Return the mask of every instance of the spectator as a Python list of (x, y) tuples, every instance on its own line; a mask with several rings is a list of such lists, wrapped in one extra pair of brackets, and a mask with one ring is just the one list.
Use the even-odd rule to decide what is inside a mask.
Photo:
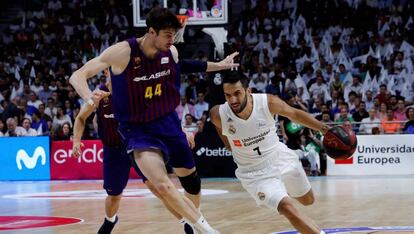
[(342, 107), (340, 110), (340, 111), (339, 115), (335, 121), (335, 122), (340, 123), (342, 123), (346, 121), (347, 120), (351, 122), (354, 122), (354, 119), (350, 115), (347, 108), (346, 107)]
[(38, 135), (36, 130), (32, 128), (31, 127), (31, 120), (28, 118), (24, 118), (22, 121), (22, 127), (23, 129), (22, 136), (36, 136)]
[(387, 103), (388, 98), (388, 94), (387, 87), (385, 84), (381, 84), (380, 86), (380, 90), (378, 95), (375, 97), (378, 98), (379, 102), (382, 103)]
[(38, 135), (47, 135), (49, 134), (49, 130), (47, 121), (45, 119), (41, 118), (41, 115), (39, 111), (35, 111), (32, 116), (32, 120), (31, 127), (32, 128), (36, 130)]
[(372, 92), (371, 90), (367, 90), (365, 93), (365, 95), (363, 99), (364, 103), (365, 101), (366, 108), (367, 110), (371, 110), (369, 109), (374, 108), (374, 101), (373, 97)]
[(348, 130), (352, 130), (352, 124), (350, 120), (347, 119), (343, 121), (342, 124), (343, 127)]
[(312, 84), (309, 89), (309, 93), (311, 97), (311, 98), (316, 99), (321, 95), (324, 96), (328, 94), (328, 88), (326, 84), (324, 83), (323, 82), (323, 77), (321, 76), (317, 76), (316, 79), (316, 83)]
[(283, 99), (283, 92), (284, 88), (283, 78), (277, 75), (278, 76), (273, 76), (270, 78), (271, 82), (272, 83), (268, 84), (265, 91), (266, 93), (278, 96)]
[(408, 120), (405, 124), (403, 129), (404, 133), (409, 134), (414, 134), (414, 108), (412, 107), (411, 107), (406, 110), (406, 115)]
[(379, 128), (380, 126), (380, 119), (376, 117), (376, 110), (375, 108), (371, 108), (369, 111), (369, 117), (363, 118), (361, 122), (361, 124), (359, 128), (359, 133), (364, 134), (371, 134), (373, 128)]
[(177, 106), (176, 109), (177, 114), (182, 123), (183, 126), (185, 122), (185, 115), (190, 114), (191, 116), (195, 116), (195, 110), (193, 105), (187, 102), (187, 100), (186, 96), (181, 96), (180, 101), (180, 105)]
[(395, 120), (393, 110), (389, 109), (387, 111), (387, 117), (382, 120), (381, 123), (381, 129), (382, 133), (389, 134), (393, 134), (398, 133), (401, 126), (400, 123), (396, 123)]
[(381, 120), (385, 119), (386, 117), (387, 119), (387, 111), (388, 109), (386, 103), (381, 103), (380, 105), (379, 112), (377, 114), (377, 118)]
[(70, 116), (67, 115), (65, 109), (64, 111), (63, 107), (59, 106), (58, 108), (57, 106), (57, 113), (55, 117), (53, 119), (53, 126), (56, 128), (63, 127), (61, 126), (65, 123), (68, 123), (71, 128), (72, 126), (72, 124)]
[(183, 126), (183, 130), (184, 132), (189, 134), (193, 136), (195, 135), (198, 129), (196, 123), (194, 123), (194, 117), (190, 114), (186, 114), (185, 117), (185, 124)]
[(28, 106), (32, 106), (33, 107), (37, 110), (40, 104), (42, 104), (42, 102), (41, 101), (37, 99), (37, 96), (35, 92), (33, 91), (32, 91), (29, 96), (30, 99), (29, 100), (27, 103)]
[(38, 92), (38, 94), (39, 98), (42, 103), (47, 103), (49, 97), (50, 98), (52, 96), (52, 92), (49, 87), (49, 83), (45, 81), (43, 83), (43, 89)]
[(338, 73), (337, 72), (334, 76), (334, 80), (331, 81), (330, 86), (330, 91), (333, 92), (334, 90), (342, 94), (344, 93), (344, 87), (343, 83), (340, 78), (340, 74)]
[(405, 106), (405, 101), (401, 99), (397, 101), (397, 107), (395, 111), (394, 112), (394, 118), (399, 121), (406, 121), (407, 119), (407, 114)]
[(61, 141), (67, 140), (71, 140), (72, 138), (72, 131), (71, 124), (69, 122), (65, 122), (61, 125), (62, 126), (58, 128), (57, 132), (54, 137), (54, 140)]
[(352, 84), (351, 84), (346, 87), (345, 86), (344, 95), (346, 97), (348, 96), (350, 92), (355, 92), (356, 96), (362, 96), (362, 88), (363, 88), (358, 76), (354, 75), (352, 79)]
[(0, 118), (0, 137), (4, 136), (5, 131), (5, 127), (4, 123)]
[(13, 137), (21, 136), (25, 133), (25, 129), (19, 126), (17, 126), (16, 120), (13, 118), (8, 118), (6, 122), (7, 124), (7, 131), (4, 135), (6, 136)]
[(204, 111), (208, 111), (209, 109), (209, 103), (205, 102), (204, 95), (203, 93), (198, 93), (198, 101), (195, 105), (194, 107), (195, 111), (195, 117), (197, 120), (201, 118), (203, 114)]
[(47, 103), (47, 107), (45, 109), (44, 113), (50, 117), (52, 117), (52, 119), (55, 115), (56, 117), (57, 111), (57, 107), (55, 105), (55, 99), (51, 98), (48, 98)]
[(368, 118), (369, 116), (368, 112), (366, 110), (365, 102), (360, 102), (358, 107), (358, 111), (355, 112), (352, 116), (353, 120), (357, 122), (361, 122), (363, 118)]

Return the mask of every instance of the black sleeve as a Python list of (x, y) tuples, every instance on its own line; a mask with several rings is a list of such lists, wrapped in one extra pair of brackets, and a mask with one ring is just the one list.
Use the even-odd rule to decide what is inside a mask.
[(181, 69), (181, 73), (185, 74), (186, 73), (193, 73), (202, 72), (206, 72), (207, 68), (207, 62), (203, 61), (195, 60), (183, 59), (179, 61), (179, 65)]

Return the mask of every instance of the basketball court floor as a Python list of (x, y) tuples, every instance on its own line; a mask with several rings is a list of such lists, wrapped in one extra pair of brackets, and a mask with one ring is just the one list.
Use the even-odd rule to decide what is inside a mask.
[[(307, 207), (299, 206), (301, 210), (314, 219), (319, 225), (330, 233), (414, 233), (414, 176), (360, 176), (356, 177), (314, 177), (310, 178), (316, 197), (316, 201), (314, 205)], [(103, 221), (104, 213), (104, 199), (106, 195), (102, 187), (102, 181), (68, 181), (8, 182), (2, 181), (0, 185), (0, 233), (34, 233), (38, 234), (59, 233), (95, 233)], [(285, 218), (265, 209), (257, 207), (254, 201), (242, 188), (236, 179), (204, 179), (202, 184), (203, 192), (202, 211), (209, 222), (223, 233), (253, 234), (286, 232), (293, 229)], [(164, 208), (160, 202), (150, 194), (140, 180), (131, 180), (122, 200), (119, 215), (120, 220), (112, 233), (183, 233), (180, 225)]]

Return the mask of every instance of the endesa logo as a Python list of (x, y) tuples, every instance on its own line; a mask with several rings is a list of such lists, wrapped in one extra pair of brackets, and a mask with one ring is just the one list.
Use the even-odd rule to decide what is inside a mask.
[(5, 137), (0, 139), (0, 148), (2, 149), (0, 153), (0, 169), (2, 172), (0, 175), (0, 180), (50, 180), (50, 165), (49, 160), (50, 156), (49, 147), (49, 137)]
[[(59, 164), (64, 164), (68, 159), (72, 157), (76, 160), (77, 160), (78, 163), (97, 163), (98, 161), (102, 163), (103, 161), (103, 150), (102, 145), (96, 142), (97, 143), (92, 143), (92, 147), (86, 148), (86, 147), (82, 149), (82, 154), (77, 158), (73, 157), (72, 153), (72, 148), (67, 149), (66, 147), (61, 149), (59, 149), (53, 153), (53, 161)], [(99, 148), (98, 149), (98, 144), (99, 144)], [(72, 146), (71, 144), (70, 147)]]
[(72, 141), (56, 141), (52, 142), (51, 153), (52, 157), (51, 162), (51, 179), (102, 179), (103, 148), (101, 141), (97, 140), (90, 140), (81, 142), (85, 145), (82, 148), (82, 154), (77, 158), (72, 155)]

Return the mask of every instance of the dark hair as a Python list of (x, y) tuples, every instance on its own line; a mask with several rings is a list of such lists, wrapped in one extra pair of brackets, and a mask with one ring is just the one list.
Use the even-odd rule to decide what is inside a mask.
[(181, 28), (182, 26), (176, 15), (166, 8), (156, 7), (155, 6), (148, 14), (146, 18), (147, 32), (148, 32), (150, 27), (151, 27), (158, 33), (160, 30), (170, 28), (176, 29), (176, 30)]
[(410, 107), (406, 109), (406, 116), (408, 120), (409, 118), (409, 114), (408, 114), (411, 109), (414, 109), (413, 107)]
[(248, 88), (249, 80), (247, 76), (246, 76), (241, 72), (236, 71), (232, 71), (225, 75), (224, 76), (223, 80), (223, 84), (227, 83), (234, 84), (240, 81), (241, 83), (243, 88)]

